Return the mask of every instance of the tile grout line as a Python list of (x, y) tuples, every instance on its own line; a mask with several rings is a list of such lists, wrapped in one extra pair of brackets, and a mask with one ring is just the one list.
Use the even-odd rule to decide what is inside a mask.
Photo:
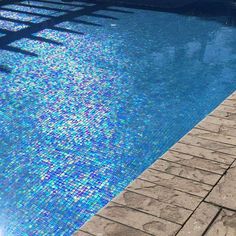
[[(221, 134), (219, 130), (218, 132), (216, 131), (211, 131), (204, 128), (199, 127), (195, 127), (195, 129), (205, 131), (211, 133), (209, 132), (217, 134)], [(235, 136), (233, 136), (229, 134), (226, 135), (229, 136), (233, 138), (236, 138), (236, 134)], [(227, 128), (232, 129), (234, 129), (236, 132), (236, 128), (227, 127)], [(211, 123), (207, 122), (210, 124), (217, 125), (212, 123)], [(222, 135), (224, 135), (223, 133)]]
[(192, 211), (190, 212), (194, 211), (190, 209), (185, 207), (176, 205), (176, 204), (165, 202), (150, 196), (137, 192), (131, 190), (125, 189), (124, 191), (135, 193), (135, 194), (140, 195), (145, 197), (150, 198), (159, 202), (163, 204), (174, 206), (174, 207), (183, 209), (188, 211)]
[[(214, 151), (215, 153), (219, 153), (227, 155), (232, 156), (235, 158), (236, 158), (235, 155), (231, 154), (221, 151), (208, 148), (202, 147), (203, 146), (198, 146), (193, 144), (185, 143), (181, 140), (177, 143), (179, 143), (187, 145), (194, 147), (196, 147), (211, 151)], [(224, 144), (226, 143), (220, 143), (220, 142), (207, 139), (205, 139), (197, 137), (198, 138), (204, 141), (207, 140), (207, 141), (211, 141), (217, 143), (226, 145)], [(221, 148), (219, 149), (224, 149), (229, 148), (227, 149), (236, 148), (236, 146), (235, 146), (228, 144), (231, 147), (227, 147)], [(193, 136), (188, 134), (188, 136), (194, 137)]]
[(219, 208), (218, 212), (216, 214), (211, 221), (202, 234), (202, 236), (206, 235), (207, 231), (209, 230), (211, 226), (220, 214), (222, 212), (222, 208)]
[[(227, 172), (231, 167), (234, 163), (236, 161), (233, 161), (230, 165), (225, 171), (219, 179), (215, 184), (216, 185), (213, 185), (211, 189), (208, 193), (201, 201), (199, 204), (192, 213), (191, 215), (182, 226), (181, 228), (176, 235), (177, 235), (184, 226), (196, 211), (203, 202), (205, 202), (209, 204), (210, 203), (212, 205), (214, 205), (209, 202), (205, 201), (206, 199), (212, 191), (217, 184), (219, 183), (222, 178), (223, 177), (225, 176)], [(216, 205), (217, 206), (221, 208), (223, 207)], [(203, 236), (205, 234), (201, 235)]]
[[(158, 186), (164, 187), (169, 189), (173, 189), (173, 190), (181, 192), (192, 196), (195, 197), (203, 198), (203, 196), (197, 195), (196, 195), (192, 193), (187, 192), (187, 190), (185, 191), (175, 188), (162, 184), (153, 182), (142, 178), (141, 179), (139, 175), (138, 177), (136, 178), (145, 182), (150, 182), (148, 183), (154, 184)], [(212, 187), (212, 185), (210, 185), (208, 186)]]
[[(229, 144), (229, 143), (217, 140), (210, 139), (203, 136), (193, 134), (192, 135), (190, 131), (189, 135), (193, 137), (198, 137), (196, 138), (204, 139), (212, 141), (217, 142), (224, 144), (230, 145), (235, 146), (236, 149), (236, 144), (230, 144), (232, 143)], [(232, 138), (234, 138), (233, 136)]]
[(74, 233), (79, 233), (80, 231), (88, 234), (92, 236), (97, 236), (93, 234), (80, 229), (76, 232)]
[(118, 222), (114, 220), (103, 216), (99, 214), (99, 212), (94, 216), (98, 216), (107, 220), (111, 221), (115, 223), (117, 223), (130, 228), (137, 230), (150, 235), (152, 236), (156, 236), (153, 234), (151, 234), (147, 232), (136, 228), (132, 226), (127, 225), (120, 222)]
[[(163, 159), (165, 158), (159, 160), (165, 161), (172, 164), (172, 163), (175, 164), (186, 167), (194, 169), (201, 171), (202, 171), (212, 174), (214, 174), (220, 176), (222, 175), (220, 173), (207, 170), (206, 170), (202, 168), (197, 167), (193, 167), (189, 165), (183, 164), (181, 162), (181, 164), (177, 162), (172, 161), (168, 159)], [(199, 158), (202, 159), (204, 158)]]
[[(183, 151), (177, 151), (173, 149), (170, 149), (169, 152), (171, 153), (173, 152), (186, 155), (194, 157), (200, 159), (210, 161), (215, 162), (219, 164), (230, 165), (226, 163), (225, 162), (221, 162), (213, 159), (209, 159), (205, 157), (199, 156), (192, 154), (187, 153)], [(198, 146), (194, 146), (187, 144), (186, 145), (193, 147), (200, 147)], [(232, 159), (236, 159), (236, 156), (235, 158), (230, 156)], [(186, 143), (182, 143), (180, 144), (184, 144)], [(214, 150), (209, 150), (212, 151)], [(214, 153), (216, 153), (215, 151)], [(222, 154), (224, 154), (223, 152)]]
[[(170, 222), (174, 224), (180, 225), (180, 226), (183, 224), (179, 223), (169, 220), (166, 219), (156, 215), (150, 213), (139, 209), (128, 206), (125, 205), (121, 203), (117, 203), (116, 201), (112, 200), (109, 202), (114, 203), (125, 208), (126, 208), (136, 211), (147, 214), (148, 215), (158, 218), (162, 220)], [(103, 215), (98, 215), (101, 216)], [(119, 223), (118, 221), (117, 223)]]
[(224, 206), (219, 205), (215, 203), (210, 202), (206, 200), (203, 201), (206, 203), (217, 207), (231, 211), (236, 212), (236, 209), (229, 208)]
[(175, 174), (171, 173), (169, 173), (163, 170), (159, 170), (152, 167), (149, 168), (149, 169), (154, 171), (163, 173), (174, 176), (180, 178), (187, 180), (188, 180), (201, 184), (209, 186), (213, 186), (213, 184), (211, 184), (201, 181), (189, 178)]

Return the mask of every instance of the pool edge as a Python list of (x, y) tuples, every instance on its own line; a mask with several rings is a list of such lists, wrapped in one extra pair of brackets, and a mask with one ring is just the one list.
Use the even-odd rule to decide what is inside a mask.
[[(202, 235), (210, 230), (214, 230), (214, 223), (216, 218), (220, 217), (222, 210), (235, 211), (233, 202), (231, 207), (229, 198), (227, 204), (223, 201), (217, 201), (217, 189), (222, 180), (236, 163), (236, 91), (235, 91), (227, 98), (215, 109), (184, 136), (139, 176), (132, 182), (117, 196), (113, 199), (79, 229), (73, 236), (80, 236), (93, 235), (102, 236), (109, 235), (120, 236), (173, 235)], [(236, 191), (230, 195), (236, 196)], [(227, 195), (227, 191), (223, 194)], [(191, 227), (194, 225), (198, 227)]]

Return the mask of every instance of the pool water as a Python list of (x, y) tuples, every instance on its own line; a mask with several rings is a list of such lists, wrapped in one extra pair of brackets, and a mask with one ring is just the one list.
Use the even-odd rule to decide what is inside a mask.
[(231, 93), (236, 89), (236, 33), (235, 8), (214, 3), (211, 7), (193, 6), (179, 10), (166, 12), (155, 9), (121, 5), (117, 6), (113, 3), (71, 2), (64, 2), (57, 0), (23, 1), (19, 4), (1, 4), (0, 10), (0, 236), (47, 236), (70, 235), (116, 195)]

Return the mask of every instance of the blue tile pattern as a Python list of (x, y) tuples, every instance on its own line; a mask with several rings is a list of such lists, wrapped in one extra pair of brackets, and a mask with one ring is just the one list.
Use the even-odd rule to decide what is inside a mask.
[[(95, 4), (83, 2), (65, 2), (50, 0), (56, 4), (36, 1), (25, 2), (20, 5), (2, 5), (0, 28), (0, 174), (0, 235), (13, 236), (47, 236), (70, 235), (144, 170), (236, 88), (236, 30), (231, 21), (231, 16), (219, 17), (214, 15), (207, 20), (193, 13), (188, 15), (177, 12), (164, 12), (134, 8), (116, 7), (111, 4)], [(45, 6), (44, 10), (33, 6)], [(45, 8), (56, 8), (52, 11)], [(8, 21), (10, 18), (17, 22)]]

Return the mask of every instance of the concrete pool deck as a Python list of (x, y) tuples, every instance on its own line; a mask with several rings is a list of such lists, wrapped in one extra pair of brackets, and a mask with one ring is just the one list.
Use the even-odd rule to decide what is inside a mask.
[(76, 236), (146, 236), (150, 235), (165, 236), (173, 235), (182, 236), (190, 235), (195, 236), (205, 235), (210, 236), (236, 236), (236, 92), (234, 92), (211, 113), (173, 146), (159, 159), (146, 170), (123, 191), (103, 208), (73, 235)]

